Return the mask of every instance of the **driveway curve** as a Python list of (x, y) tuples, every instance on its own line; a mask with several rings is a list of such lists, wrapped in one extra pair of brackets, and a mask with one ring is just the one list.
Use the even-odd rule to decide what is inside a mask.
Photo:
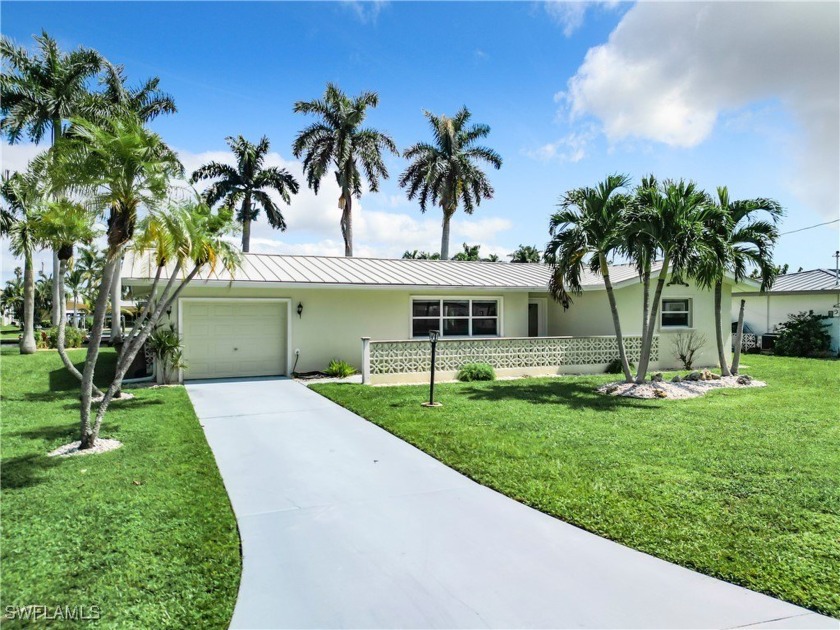
[(525, 506), (472, 481), (410, 445), (294, 381), (278, 378), (190, 382), (187, 389), (219, 466), (239, 524), (243, 553), (243, 574), (231, 628), (529, 628), (839, 628), (840, 622), (807, 610), (686, 569), (604, 539)]

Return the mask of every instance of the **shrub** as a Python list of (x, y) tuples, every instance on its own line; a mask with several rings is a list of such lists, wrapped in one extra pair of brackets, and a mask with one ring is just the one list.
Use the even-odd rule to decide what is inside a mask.
[[(40, 349), (57, 349), (58, 326), (39, 330), (36, 336), (36, 346)], [(84, 336), (82, 332), (77, 328), (70, 326), (65, 326), (65, 348), (81, 348)]]
[[(622, 366), (620, 358), (617, 357), (608, 363), (605, 370), (605, 373), (610, 374), (622, 374), (623, 372)], [(629, 366), (631, 370), (635, 369), (635, 365), (631, 362), (629, 362)]]
[(329, 363), (325, 371), (328, 376), (338, 378), (345, 378), (355, 373), (356, 371), (354, 367), (345, 361), (337, 359), (333, 359)]
[(812, 311), (806, 312), (802, 311), (796, 314), (789, 314), (786, 322), (778, 325), (779, 336), (776, 341), (774, 349), (776, 354), (787, 356), (809, 357), (825, 355), (830, 349), (831, 337), (823, 322), (827, 317), (823, 315), (817, 315)]
[(93, 328), (93, 317), (91, 316), (86, 316), (84, 319), (85, 324), (85, 328), (89, 330)]
[(689, 370), (693, 369), (693, 362), (697, 353), (706, 343), (706, 338), (703, 334), (693, 331), (689, 333), (678, 333), (672, 340), (676, 357), (682, 362), (684, 369)]
[(496, 377), (494, 369), (491, 365), (484, 363), (467, 363), (461, 367), (457, 374), (457, 379), (464, 382), (479, 381), (493, 381)]

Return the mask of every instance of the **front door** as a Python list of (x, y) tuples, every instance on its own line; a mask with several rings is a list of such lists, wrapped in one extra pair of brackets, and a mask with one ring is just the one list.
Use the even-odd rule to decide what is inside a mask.
[(528, 337), (538, 337), (540, 332), (539, 321), (539, 304), (534, 302), (528, 303)]

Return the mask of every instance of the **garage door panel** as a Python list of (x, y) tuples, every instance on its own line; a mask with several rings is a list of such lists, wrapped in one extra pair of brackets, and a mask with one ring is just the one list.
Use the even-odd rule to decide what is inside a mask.
[(229, 302), (216, 304), (211, 302), (184, 303), (182, 320), (184, 345), (185, 379), (272, 375), (284, 374), (287, 370), (287, 329), (286, 304), (277, 302)]

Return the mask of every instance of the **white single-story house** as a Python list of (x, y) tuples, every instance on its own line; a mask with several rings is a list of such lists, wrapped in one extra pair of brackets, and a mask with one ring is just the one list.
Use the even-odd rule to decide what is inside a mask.
[(737, 323), (741, 299), (745, 300), (744, 322), (749, 331), (758, 337), (776, 332), (776, 327), (787, 320), (789, 315), (810, 311), (830, 318), (825, 323), (831, 335), (832, 351), (836, 352), (840, 351), (840, 278), (835, 270), (823, 268), (778, 276), (770, 290), (762, 293), (757, 291), (735, 291), (732, 296), (732, 321)]
[[(441, 378), (452, 378), (463, 363), (474, 361), (491, 363), (500, 376), (600, 372), (617, 354), (613, 323), (601, 276), (584, 274), (583, 291), (566, 310), (548, 294), (549, 269), (542, 264), (271, 255), (248, 253), (233, 276), (222, 270), (203, 272), (186, 287), (169, 316), (182, 337), (186, 379), (289, 374), (324, 369), (332, 358), (346, 360), (362, 372), (365, 382), (420, 382), (428, 379), (430, 350), (429, 330), (441, 330), (437, 351), (437, 367)], [(707, 338), (695, 364), (708, 367), (716, 363), (713, 293), (688, 284), (669, 284), (664, 290), (652, 357), (652, 369), (680, 368), (672, 347), (675, 335), (695, 331)], [(633, 266), (617, 265), (610, 268), (628, 351), (634, 361), (639, 355), (642, 312), (642, 285)], [(122, 266), (123, 281), (140, 299), (150, 286), (156, 270), (147, 257), (127, 255)], [(726, 281), (723, 313), (729, 312), (732, 283)], [(726, 344), (730, 339), (729, 322), (724, 318)]]

